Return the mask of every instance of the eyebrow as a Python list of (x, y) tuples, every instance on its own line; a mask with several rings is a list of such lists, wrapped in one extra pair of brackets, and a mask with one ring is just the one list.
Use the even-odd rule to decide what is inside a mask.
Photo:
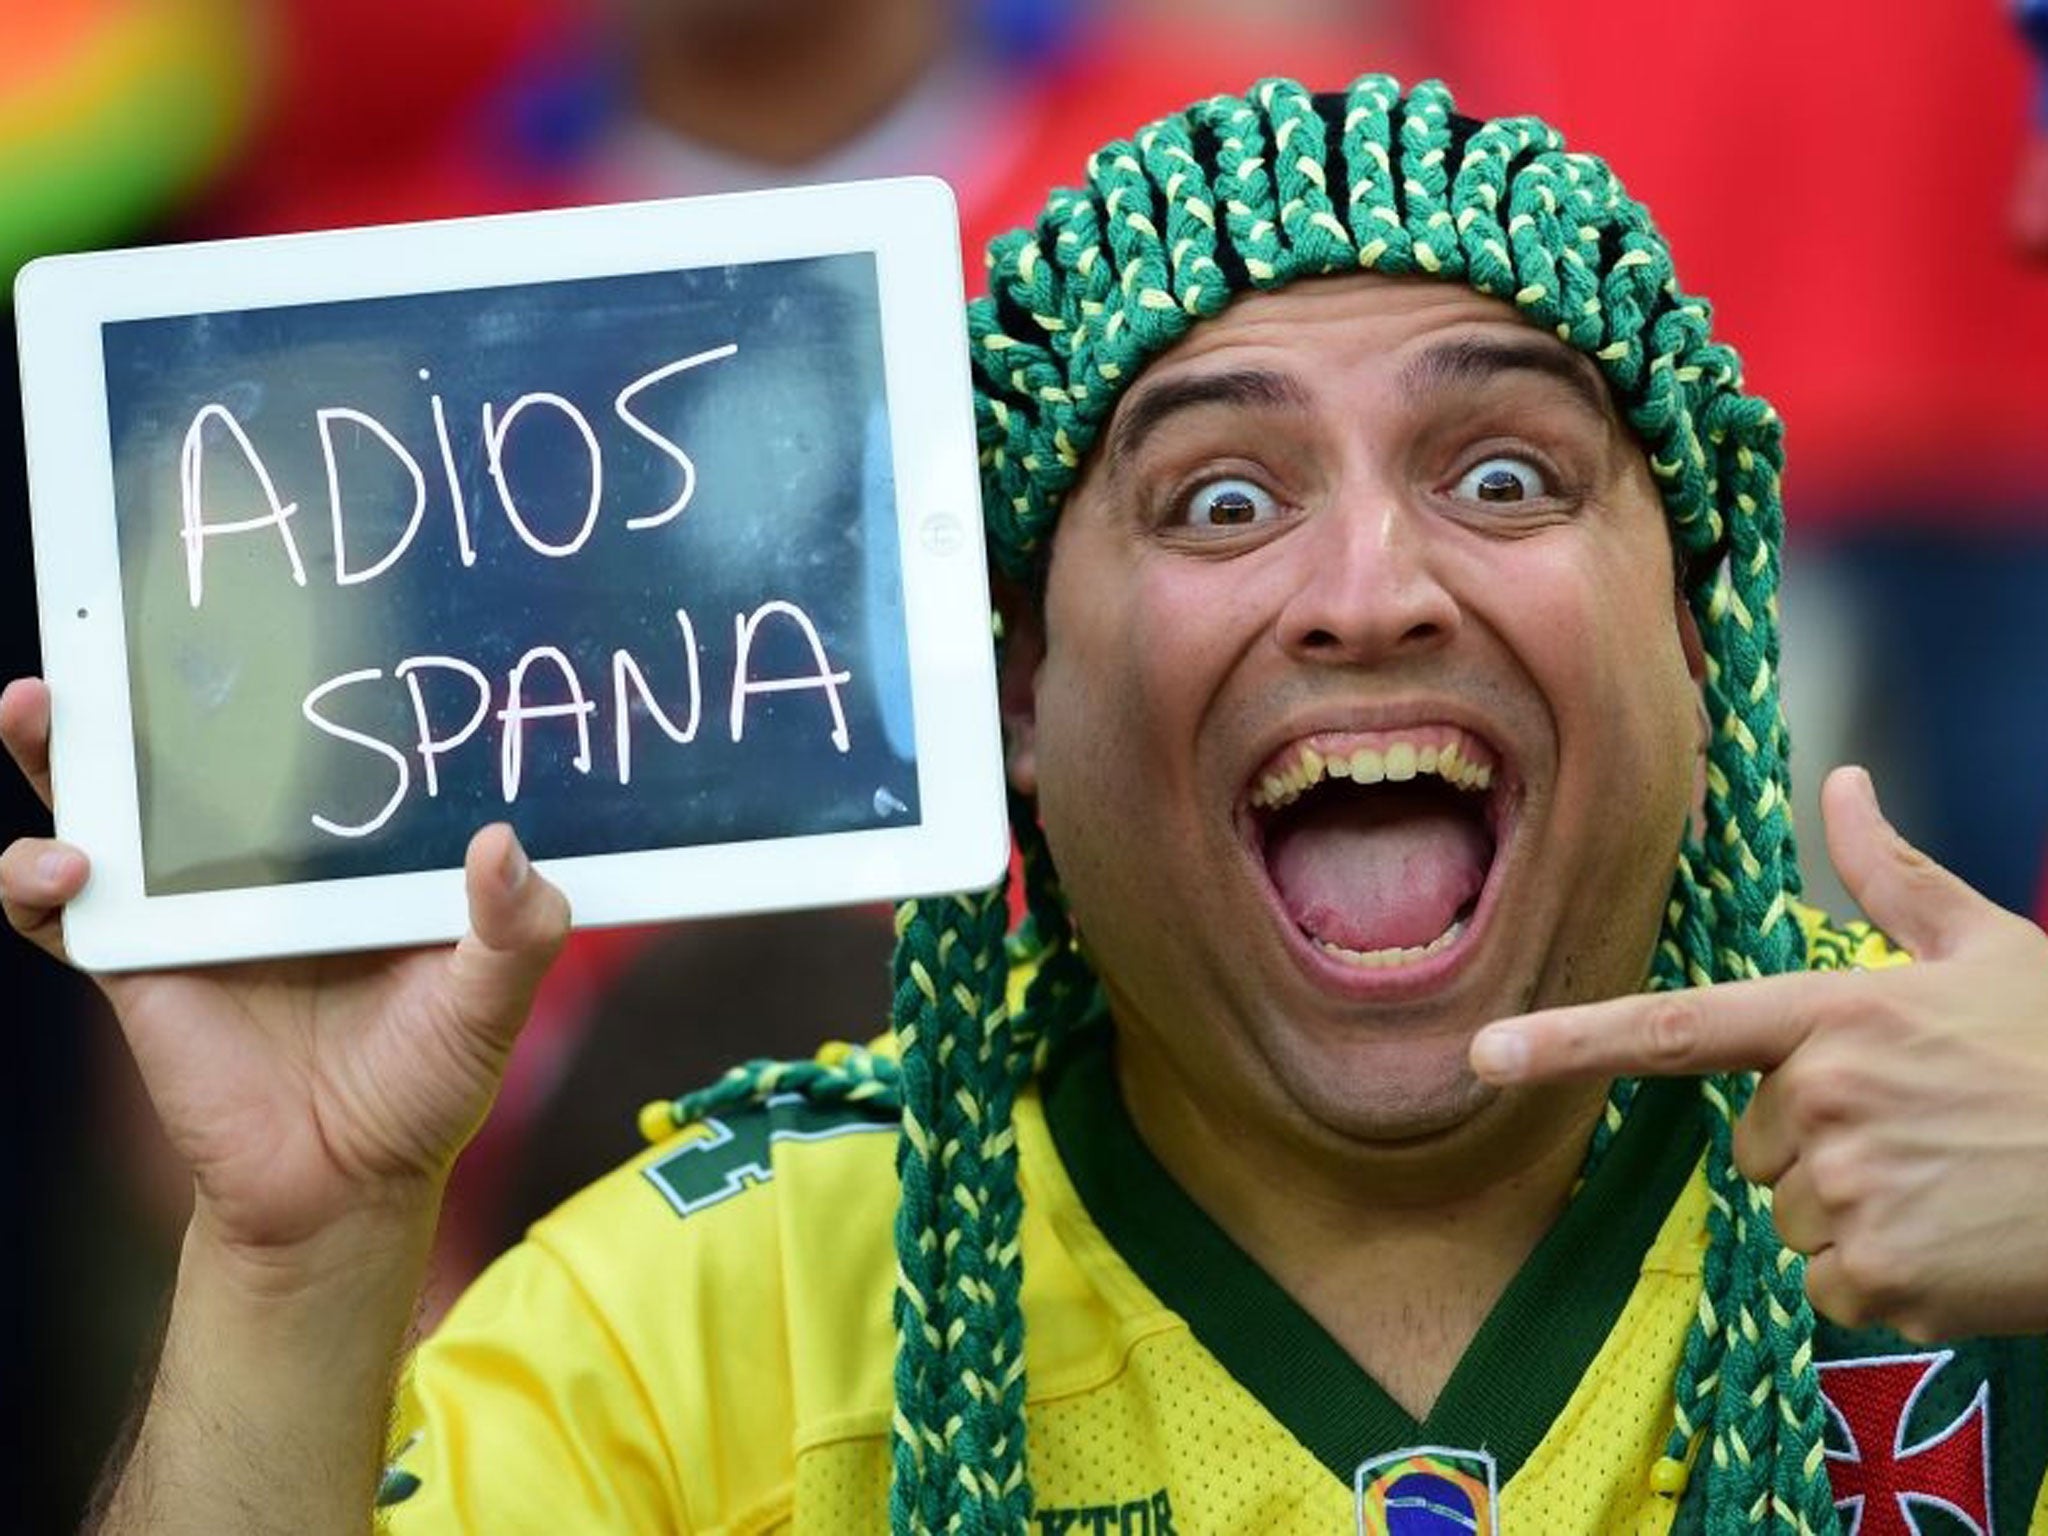
[(1248, 369), (1180, 379), (1140, 389), (1125, 399), (1111, 430), (1105, 450), (1112, 473), (1121, 469), (1136, 455), (1146, 438), (1173, 416), (1203, 406), (1305, 410), (1310, 402), (1305, 388), (1286, 374)]
[[(1613, 420), (1614, 408), (1603, 381), (1573, 351), (1534, 334), (1527, 338), (1463, 337), (1437, 345), (1410, 359), (1403, 367), (1398, 382), (1402, 394), (1413, 395), (1481, 385), (1511, 371), (1533, 372), (1561, 382), (1586, 408), (1605, 421)], [(1111, 473), (1121, 472), (1159, 426), (1182, 412), (1208, 406), (1305, 411), (1310, 401), (1305, 386), (1287, 374), (1261, 369), (1246, 369), (1174, 380), (1135, 391), (1121, 404), (1104, 448)]]
[(1587, 408), (1606, 422), (1614, 418), (1614, 406), (1603, 382), (1577, 353), (1534, 334), (1527, 338), (1463, 337), (1428, 349), (1406, 362), (1398, 381), (1403, 394), (1420, 394), (1480, 385), (1511, 371), (1535, 372), (1563, 383)]

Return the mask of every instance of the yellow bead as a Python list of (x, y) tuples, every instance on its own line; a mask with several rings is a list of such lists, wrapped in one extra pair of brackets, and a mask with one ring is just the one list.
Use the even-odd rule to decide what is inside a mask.
[(637, 1124), (642, 1138), (650, 1144), (663, 1140), (677, 1128), (672, 1103), (668, 1101), (653, 1101), (643, 1106), (638, 1113)]
[(1685, 1463), (1667, 1456), (1658, 1458), (1651, 1469), (1649, 1481), (1652, 1491), (1661, 1496), (1675, 1497), (1683, 1492), (1689, 1479), (1689, 1472)]

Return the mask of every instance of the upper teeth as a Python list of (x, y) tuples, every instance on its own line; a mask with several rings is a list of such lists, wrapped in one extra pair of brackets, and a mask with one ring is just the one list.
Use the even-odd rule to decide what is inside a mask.
[(1346, 778), (1361, 784), (1410, 781), (1420, 774), (1432, 774), (1463, 790), (1487, 790), (1493, 777), (1492, 764), (1468, 758), (1459, 743), (1396, 741), (1381, 749), (1361, 747), (1351, 751), (1326, 753), (1311, 746), (1303, 746), (1286, 766), (1264, 776), (1250, 795), (1254, 808), (1274, 809), (1287, 805), (1325, 777)]

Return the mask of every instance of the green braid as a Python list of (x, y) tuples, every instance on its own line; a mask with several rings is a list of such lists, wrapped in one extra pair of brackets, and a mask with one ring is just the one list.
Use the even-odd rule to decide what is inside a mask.
[[(1457, 281), (1504, 301), (1596, 362), (1646, 455), (1668, 517), (1705, 656), (1702, 692), (1711, 722), (1703, 835), (1680, 849), (1649, 985), (1667, 991), (1801, 968), (1805, 949), (1789, 904), (1800, 888), (1789, 818), (1789, 748), (1776, 685), (1781, 426), (1769, 405), (1743, 391), (1736, 354), (1711, 339), (1709, 307), (1679, 288), (1663, 238), (1600, 160), (1567, 151), (1556, 131), (1534, 118), (1460, 119), (1442, 85), (1368, 76), (1331, 98), (1279, 79), (1197, 104), (1095, 154), (1084, 189), (1054, 191), (1036, 223), (991, 245), (989, 295), (968, 307), (986, 521), (996, 566), (1026, 584), (1041, 581), (1061, 504), (1121, 393), (1149, 361), (1241, 292), (1357, 270)], [(1013, 1100), (1056, 1038), (1100, 1010), (1100, 989), (1075, 939), (1032, 807), (1012, 802), (1030, 913), (1011, 946), (1034, 970), (1016, 1018), (1004, 1008), (1008, 971), (999, 895), (907, 906), (900, 919), (895, 1022), (901, 1067), (862, 1056), (819, 1071), (804, 1092), (893, 1095), (901, 1104), (897, 1400), (892, 1516), (896, 1531), (1020, 1535), (1027, 1522)], [(1671, 1497), (1702, 1475), (1709, 1532), (1836, 1531), (1802, 1262), (1777, 1240), (1767, 1191), (1750, 1187), (1734, 1166), (1731, 1132), (1755, 1081), (1721, 1075), (1702, 1081), (1709, 1213), (1702, 1296), (1673, 1387), (1672, 1428), (1652, 1486)], [(1603, 1156), (1635, 1099), (1635, 1084), (1619, 1082), (1595, 1130), (1586, 1166)]]
[(894, 1310), (899, 1336), (892, 1517), (896, 1531), (910, 1533), (1020, 1531), (1030, 1508), (1024, 1458), (1020, 1219), (1012, 1104), (1020, 1080), (1010, 1047), (1004, 896), (1000, 890), (978, 896), (905, 905), (898, 911), (894, 1018), (901, 1063), (903, 1134), (897, 1150), (902, 1196), (897, 1218), (899, 1281)]

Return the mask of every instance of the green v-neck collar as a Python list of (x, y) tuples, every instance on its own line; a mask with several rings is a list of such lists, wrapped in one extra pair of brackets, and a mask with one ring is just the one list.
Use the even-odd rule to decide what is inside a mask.
[(1089, 1215), (1126, 1263), (1232, 1376), (1334, 1474), (1348, 1483), (1362, 1460), (1423, 1444), (1483, 1448), (1493, 1456), (1503, 1482), (1518, 1469), (1561, 1410), (1623, 1309), (1650, 1244), (1697, 1160), (1704, 1138), (1696, 1087), (1684, 1080), (1646, 1081), (1606, 1156), (1511, 1282), (1475, 1336), (1427, 1417), (1418, 1421), (1402, 1408), (1177, 1185), (1140, 1139), (1115, 1086), (1107, 1028), (1088, 1030), (1048, 1075), (1046, 1118), (1056, 1148)]

